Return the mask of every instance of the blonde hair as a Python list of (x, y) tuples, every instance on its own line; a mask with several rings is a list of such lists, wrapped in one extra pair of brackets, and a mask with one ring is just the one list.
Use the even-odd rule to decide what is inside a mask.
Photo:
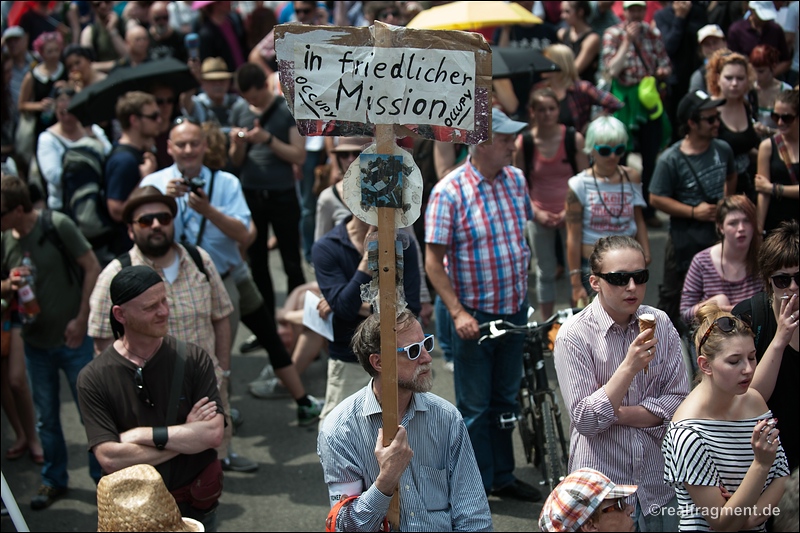
[(575, 65), (575, 54), (571, 48), (561, 43), (548, 46), (543, 53), (544, 57), (551, 60), (561, 68), (560, 75), (563, 80), (577, 81), (579, 77), (577, 69)]
[[(728, 339), (732, 336), (754, 337), (753, 332), (747, 324), (730, 313), (722, 310), (714, 301), (703, 305), (696, 311), (695, 320), (698, 326), (695, 331), (693, 340), (697, 356), (703, 356), (710, 361), (723, 351)], [(734, 319), (735, 326), (733, 330), (727, 333), (715, 326), (716, 321), (724, 316)], [(701, 348), (700, 344), (703, 338), (708, 332), (708, 336)], [(702, 378), (702, 373), (697, 375)]]

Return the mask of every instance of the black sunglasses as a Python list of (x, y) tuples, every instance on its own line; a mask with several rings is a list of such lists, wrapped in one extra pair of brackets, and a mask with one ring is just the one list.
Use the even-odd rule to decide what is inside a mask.
[(135, 384), (137, 389), (137, 393), (139, 398), (143, 403), (149, 407), (154, 407), (154, 405), (150, 398), (150, 396), (143, 379), (143, 371), (142, 367), (137, 367), (134, 377)]
[(643, 269), (630, 272), (620, 272), (598, 273), (594, 273), (594, 275), (599, 277), (614, 286), (627, 286), (632, 278), (635, 284), (639, 285), (647, 283), (649, 279), (649, 269)]
[(711, 125), (715, 124), (715, 123), (719, 122), (720, 118), (720, 114), (718, 113), (713, 115), (707, 116), (697, 116), (696, 118), (698, 122), (700, 121), (704, 121)]
[(421, 355), (423, 346), (428, 353), (434, 349), (434, 335), (430, 334), (425, 336), (424, 340), (420, 342), (411, 344), (407, 346), (397, 349), (397, 352), (405, 352), (410, 361), (416, 360)]
[(796, 285), (800, 286), (800, 272), (797, 272), (793, 274), (781, 274), (770, 277), (776, 288), (781, 289), (785, 289), (789, 287), (793, 279)]
[(155, 111), (149, 114), (137, 113), (135, 114), (141, 118), (145, 118), (153, 121), (157, 121), (161, 116), (161, 115), (160, 111)]
[(779, 114), (774, 112), (770, 114), (771, 119), (777, 124), (782, 120), (786, 124), (790, 124), (797, 118), (797, 114)]
[(745, 321), (732, 316), (723, 316), (714, 321), (705, 332), (698, 346), (698, 355), (700, 350), (709, 337), (715, 326), (719, 328), (724, 333), (730, 333), (736, 329), (737, 322), (741, 322), (744, 327), (751, 328)]
[(154, 220), (158, 220), (159, 224), (163, 226), (170, 224), (172, 222), (173, 218), (172, 214), (167, 212), (160, 212), (158, 213), (153, 213), (141, 216), (140, 218), (134, 221), (134, 222), (138, 223), (141, 228), (147, 228), (153, 225)]
[(604, 508), (599, 512), (606, 513), (614, 511), (624, 512), (626, 508), (625, 500), (621, 498), (614, 499), (614, 504)]
[(361, 152), (359, 151), (338, 151), (340, 152), (336, 152), (336, 156), (339, 157), (343, 158), (352, 157), (357, 158), (359, 157)]
[(626, 151), (626, 145), (622, 144), (619, 144), (613, 147), (606, 145), (595, 145), (594, 147), (598, 154), (603, 157), (609, 157), (612, 153), (618, 156), (624, 155)]

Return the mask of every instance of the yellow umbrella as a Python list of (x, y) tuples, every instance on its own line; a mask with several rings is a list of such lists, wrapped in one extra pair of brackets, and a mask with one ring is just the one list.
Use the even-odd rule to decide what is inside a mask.
[(428, 9), (421, 12), (408, 23), (406, 27), (420, 29), (455, 30), (476, 30), (488, 27), (518, 24), (540, 24), (542, 20), (515, 3), (491, 1), (459, 1)]

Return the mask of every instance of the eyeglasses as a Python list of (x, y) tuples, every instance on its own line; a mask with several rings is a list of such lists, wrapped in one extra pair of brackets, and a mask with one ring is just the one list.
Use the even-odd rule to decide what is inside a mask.
[(623, 498), (618, 498), (614, 500), (614, 504), (603, 508), (599, 511), (602, 513), (606, 513), (614, 511), (624, 512), (626, 508), (626, 505)]
[[(698, 346), (698, 354), (705, 342), (706, 342), (715, 326), (716, 326), (724, 333), (731, 333), (736, 327), (739, 321), (736, 317), (730, 316), (723, 316), (714, 321), (705, 332)], [(742, 320), (742, 326), (749, 328), (748, 324)]]
[(622, 144), (619, 144), (613, 147), (606, 145), (594, 145), (594, 149), (597, 151), (600, 156), (604, 157), (608, 157), (613, 153), (614, 155), (621, 156), (625, 154), (626, 150), (626, 145)]
[(776, 288), (781, 289), (785, 289), (789, 287), (793, 279), (796, 285), (800, 286), (800, 272), (797, 272), (791, 275), (789, 274), (781, 274), (770, 277)]
[(774, 112), (770, 114), (770, 116), (773, 122), (778, 123), (782, 121), (786, 124), (790, 124), (797, 118), (797, 114), (779, 114)]
[(158, 213), (153, 213), (141, 216), (140, 218), (134, 221), (134, 222), (138, 223), (141, 228), (150, 228), (153, 224), (154, 220), (158, 220), (159, 224), (162, 226), (168, 225), (172, 222), (173, 218), (172, 214), (167, 212), (160, 212)]
[(159, 106), (167, 104), (173, 104), (173, 106), (176, 102), (176, 99), (174, 98), (156, 98), (156, 102)]
[(357, 158), (359, 157), (361, 152), (357, 151), (339, 151), (341, 152), (336, 152), (336, 156), (342, 158), (347, 158), (351, 157), (353, 158)]
[(194, 118), (186, 115), (183, 115), (178, 117), (173, 121), (172, 126), (173, 128), (179, 125), (186, 123), (190, 123), (197, 126), (202, 126), (201, 122)]
[(649, 269), (643, 269), (630, 272), (626, 272), (594, 273), (594, 275), (603, 279), (611, 285), (616, 286), (627, 286), (632, 278), (636, 285), (641, 285), (647, 283), (649, 279)]
[(159, 111), (155, 111), (149, 114), (136, 113), (136, 115), (142, 118), (145, 118), (150, 120), (155, 121), (159, 120), (161, 118), (161, 114)]
[(424, 340), (420, 342), (411, 344), (407, 346), (397, 349), (397, 353), (405, 351), (408, 359), (414, 361), (421, 355), (423, 346), (428, 353), (434, 349), (434, 335), (430, 334), (425, 336)]
[(397, 18), (400, 14), (399, 10), (393, 9), (386, 9), (388, 10), (383, 10), (378, 14), (378, 18), (381, 19), (386, 18), (391, 15), (393, 17)]
[(719, 122), (720, 118), (720, 114), (719, 113), (708, 116), (699, 116), (697, 117), (697, 121), (704, 121), (711, 125), (715, 124), (715, 123)]
[(136, 386), (139, 399), (146, 405), (151, 408), (155, 406), (154, 405), (150, 398), (149, 393), (144, 383), (143, 375), (143, 371), (142, 367), (138, 367), (134, 375), (135, 386)]

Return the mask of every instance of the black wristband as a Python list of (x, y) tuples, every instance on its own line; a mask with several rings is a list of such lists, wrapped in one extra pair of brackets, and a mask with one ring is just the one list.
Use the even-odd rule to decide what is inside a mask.
[(159, 450), (164, 450), (166, 445), (168, 441), (168, 428), (164, 426), (158, 427), (153, 427), (152, 431), (153, 433), (153, 440), (155, 447)]

